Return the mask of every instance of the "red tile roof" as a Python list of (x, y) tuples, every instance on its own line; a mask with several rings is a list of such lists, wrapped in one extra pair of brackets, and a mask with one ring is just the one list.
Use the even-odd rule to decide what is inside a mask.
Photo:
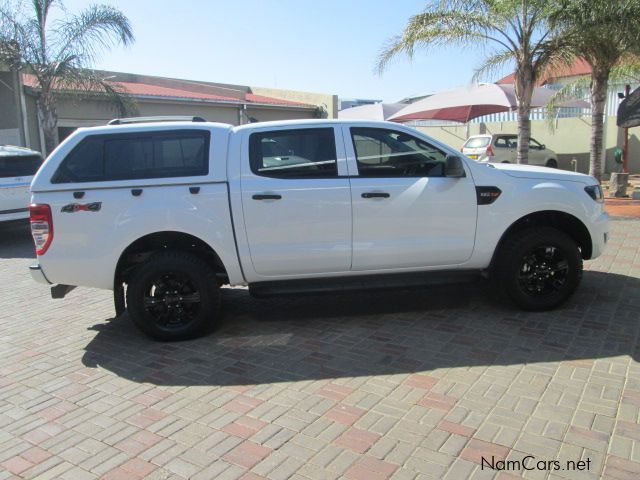
[[(543, 85), (554, 79), (578, 76), (589, 75), (591, 74), (591, 66), (583, 59), (578, 58), (569, 66), (562, 66), (554, 68), (548, 68), (544, 73), (541, 79), (537, 83), (537, 85)], [(513, 84), (515, 80), (515, 74), (513, 73), (502, 78), (495, 83), (499, 84)]]
[[(238, 96), (234, 97), (221, 95), (210, 93), (198, 92), (177, 88), (160, 86), (147, 83), (119, 82), (109, 82), (122, 88), (134, 97), (139, 97), (165, 99), (170, 98), (174, 99), (199, 100), (213, 102), (224, 102), (277, 105), (288, 106), (313, 107), (313, 105), (289, 100), (286, 100), (238, 91)], [(23, 74), (23, 81), (25, 85), (33, 88), (37, 88), (38, 84), (34, 75), (28, 74)]]

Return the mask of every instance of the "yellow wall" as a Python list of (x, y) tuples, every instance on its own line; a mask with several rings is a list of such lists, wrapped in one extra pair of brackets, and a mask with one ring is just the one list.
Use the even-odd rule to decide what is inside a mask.
[[(531, 136), (558, 154), (559, 167), (565, 169), (572, 169), (571, 160), (575, 158), (578, 162), (578, 169), (582, 172), (588, 172), (591, 131), (591, 122), (588, 118), (572, 118), (558, 119), (552, 132), (545, 121), (531, 121), (532, 132)], [(466, 138), (467, 126), (461, 125), (442, 127), (418, 127), (419, 130), (436, 139), (459, 150)], [(614, 152), (617, 147), (622, 147), (622, 132), (616, 125), (616, 117), (608, 117), (605, 131), (606, 165), (606, 172), (617, 171), (619, 167), (614, 160)], [(629, 169), (631, 173), (640, 173), (640, 126), (629, 130)], [(492, 122), (484, 124), (469, 124), (469, 135), (479, 134), (484, 127), (486, 133), (517, 133), (517, 122)]]
[(335, 95), (287, 90), (283, 90), (270, 88), (256, 87), (250, 87), (253, 94), (267, 96), (280, 99), (300, 102), (318, 106), (326, 109), (328, 118), (337, 118), (338, 106), (338, 97)]

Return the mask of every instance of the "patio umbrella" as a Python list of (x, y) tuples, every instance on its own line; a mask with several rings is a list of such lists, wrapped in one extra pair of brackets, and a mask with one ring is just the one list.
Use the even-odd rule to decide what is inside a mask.
[(406, 106), (406, 104), (396, 103), (378, 103), (374, 104), (363, 105), (342, 110), (338, 112), (338, 118), (345, 119), (376, 120), (386, 120), (401, 109)]
[[(398, 122), (413, 120), (424, 120), (433, 119), (454, 121), (464, 123), (481, 116), (514, 110), (518, 107), (513, 85), (495, 84), (479, 84), (442, 92), (410, 104), (387, 119)], [(535, 88), (532, 99), (531, 108), (545, 107), (555, 92), (545, 88)], [(569, 100), (561, 104), (562, 107), (585, 108), (591, 106), (586, 102), (579, 100)]]

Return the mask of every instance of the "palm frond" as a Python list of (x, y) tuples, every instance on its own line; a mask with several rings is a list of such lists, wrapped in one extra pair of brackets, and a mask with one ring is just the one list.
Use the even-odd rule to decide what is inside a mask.
[(79, 69), (70, 67), (60, 64), (57, 69), (57, 74), (55, 78), (54, 95), (56, 96), (72, 94), (73, 101), (94, 100), (106, 100), (114, 109), (120, 115), (133, 115), (137, 113), (138, 109), (135, 101), (126, 89), (116, 83), (110, 82), (106, 80), (96, 71), (85, 69)]
[(505, 39), (494, 36), (496, 31), (502, 31), (502, 25), (493, 17), (465, 10), (451, 10), (435, 3), (422, 13), (411, 17), (402, 34), (391, 38), (383, 47), (378, 57), (376, 65), (376, 71), (381, 74), (391, 60), (402, 53), (411, 59), (416, 49), (427, 50), (433, 47), (459, 45), (471, 43), (483, 44), (490, 40), (500, 44), (506, 49), (512, 49), (515, 45)]
[(625, 63), (614, 66), (611, 71), (610, 80), (612, 83), (633, 82), (640, 82), (640, 59), (636, 57), (637, 58), (631, 59), (626, 63)]
[(472, 78), (473, 82), (494, 77), (498, 73), (500, 73), (505, 65), (512, 64), (514, 63), (514, 57), (512, 52), (508, 51), (501, 52), (498, 52), (486, 58), (481, 65), (477, 67)]
[(129, 45), (135, 40), (129, 20), (118, 10), (112, 7), (100, 5), (93, 5), (80, 14), (67, 19), (56, 22), (55, 29), (57, 39), (56, 44), (56, 53), (52, 56), (57, 60), (71, 56), (75, 56), (80, 64), (86, 65), (92, 63), (102, 51), (118, 44)]
[(591, 82), (589, 77), (581, 77), (565, 85), (557, 91), (554, 94), (546, 105), (546, 123), (550, 131), (554, 131), (554, 122), (555, 116), (559, 109), (562, 108), (562, 104), (573, 99), (581, 99), (586, 97), (590, 91), (590, 84)]

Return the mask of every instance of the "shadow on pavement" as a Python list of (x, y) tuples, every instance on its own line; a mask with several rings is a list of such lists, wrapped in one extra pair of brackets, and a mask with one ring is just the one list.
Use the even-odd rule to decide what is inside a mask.
[(34, 245), (31, 235), (29, 221), (27, 220), (19, 220), (21, 221), (0, 222), (0, 258), (35, 258)]
[(156, 343), (139, 334), (125, 315), (94, 326), (97, 333), (86, 347), (82, 362), (89, 367), (102, 367), (130, 380), (166, 385), (238, 385), (359, 376), (399, 374), (442, 368), (587, 359), (628, 355), (638, 358), (639, 346), (640, 280), (634, 277), (596, 272), (585, 272), (583, 283), (570, 302), (562, 309), (541, 313), (523, 312), (491, 300), (488, 286), (466, 285), (396, 291), (254, 300), (245, 289), (224, 289), (224, 321), (214, 333), (198, 340), (176, 343)]

